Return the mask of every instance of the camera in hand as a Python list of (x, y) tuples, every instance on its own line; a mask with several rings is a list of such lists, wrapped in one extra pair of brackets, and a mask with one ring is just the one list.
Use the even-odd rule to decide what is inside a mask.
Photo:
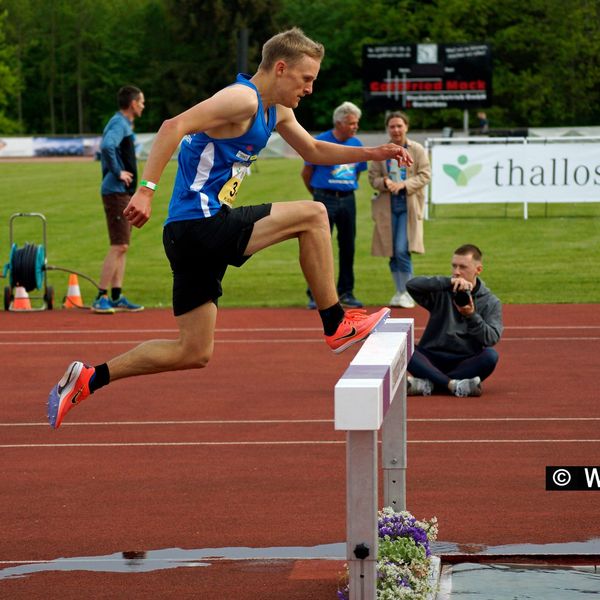
[(454, 301), (457, 306), (462, 307), (469, 305), (471, 300), (471, 290), (459, 290), (453, 293), (453, 297)]

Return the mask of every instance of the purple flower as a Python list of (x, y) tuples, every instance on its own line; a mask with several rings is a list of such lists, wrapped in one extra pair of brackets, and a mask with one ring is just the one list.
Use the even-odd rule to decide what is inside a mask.
[(337, 596), (338, 600), (349, 600), (349, 589), (347, 585), (345, 588), (337, 591)]
[(413, 539), (415, 543), (424, 547), (426, 551), (426, 556), (430, 556), (429, 544), (427, 534), (427, 532), (420, 527), (415, 525), (417, 520), (413, 517), (397, 513), (393, 513), (391, 516), (388, 514), (381, 515), (378, 520), (378, 530), (380, 539), (386, 536), (393, 540), (402, 537), (408, 537)]

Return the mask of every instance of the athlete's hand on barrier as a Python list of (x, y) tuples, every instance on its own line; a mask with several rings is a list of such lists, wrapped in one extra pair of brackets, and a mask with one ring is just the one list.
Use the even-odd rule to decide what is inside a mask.
[(147, 188), (143, 187), (136, 191), (134, 195), (131, 198), (129, 203), (123, 212), (124, 215), (133, 226), (140, 228), (148, 221), (151, 215), (151, 204), (153, 191)]

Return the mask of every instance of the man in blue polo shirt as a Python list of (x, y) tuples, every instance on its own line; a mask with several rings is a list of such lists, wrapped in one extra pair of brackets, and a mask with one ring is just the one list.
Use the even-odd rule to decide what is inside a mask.
[[(303, 181), (315, 201), (323, 202), (327, 210), (331, 231), (336, 225), (339, 253), (339, 269), (337, 287), (340, 302), (344, 307), (359, 308), (364, 305), (354, 297), (354, 274), (353, 270), (356, 229), (356, 204), (354, 191), (358, 188), (358, 179), (361, 172), (367, 169), (367, 162), (333, 165), (316, 165), (306, 162), (302, 172)], [(348, 146), (362, 146), (362, 143), (356, 136), (362, 111), (351, 102), (345, 102), (334, 110), (333, 117), (334, 128), (316, 136), (316, 139)], [(315, 309), (316, 305), (310, 290), (306, 290), (309, 297), (308, 308)]]

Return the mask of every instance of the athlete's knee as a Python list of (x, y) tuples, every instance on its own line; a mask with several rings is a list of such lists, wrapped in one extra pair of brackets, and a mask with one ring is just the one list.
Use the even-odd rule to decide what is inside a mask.
[(319, 219), (323, 219), (328, 222), (328, 215), (326, 206), (321, 202), (313, 202), (312, 205), (314, 209), (317, 213)]
[(329, 230), (329, 220), (327, 210), (324, 204), (320, 202), (308, 201), (307, 206), (308, 215), (307, 219), (312, 227), (323, 227)]
[(191, 347), (184, 350), (183, 358), (186, 368), (195, 369), (199, 369), (207, 367), (213, 355), (213, 349), (212, 345), (210, 347), (196, 346)]
[(187, 364), (187, 368), (199, 369), (207, 367), (212, 357), (213, 351), (212, 347), (208, 348), (200, 347), (195, 347), (186, 353), (185, 359)]

